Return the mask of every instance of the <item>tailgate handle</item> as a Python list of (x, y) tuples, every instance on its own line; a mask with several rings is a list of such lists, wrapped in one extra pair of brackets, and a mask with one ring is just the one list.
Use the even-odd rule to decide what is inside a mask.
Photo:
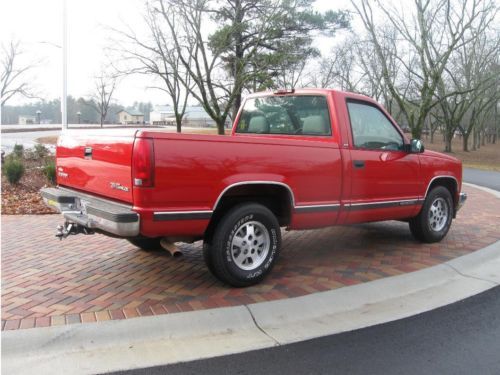
[(87, 158), (92, 158), (92, 147), (85, 147), (84, 152), (84, 157)]

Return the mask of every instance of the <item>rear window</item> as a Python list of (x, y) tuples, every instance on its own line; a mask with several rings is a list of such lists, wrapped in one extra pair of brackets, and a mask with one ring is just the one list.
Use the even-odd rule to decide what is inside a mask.
[(331, 135), (331, 127), (326, 96), (268, 96), (248, 99), (245, 103), (239, 122), (236, 129), (236, 133), (269, 134), (302, 135), (321, 136)]

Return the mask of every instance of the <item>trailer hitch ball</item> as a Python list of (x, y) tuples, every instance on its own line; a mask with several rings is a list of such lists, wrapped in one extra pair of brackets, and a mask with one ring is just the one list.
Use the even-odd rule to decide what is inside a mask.
[(90, 234), (94, 234), (94, 231), (80, 225), (70, 222), (66, 221), (64, 225), (60, 225), (57, 227), (56, 234), (55, 236), (61, 240), (69, 236), (70, 235), (84, 234), (88, 235)]

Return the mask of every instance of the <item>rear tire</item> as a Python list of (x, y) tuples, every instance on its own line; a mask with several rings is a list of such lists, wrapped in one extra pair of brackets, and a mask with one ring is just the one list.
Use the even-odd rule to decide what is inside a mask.
[(447, 234), (451, 226), (453, 215), (453, 202), (451, 194), (449, 190), (442, 186), (437, 186), (430, 191), (427, 196), (420, 212), (416, 217), (410, 219), (409, 224), (410, 230), (415, 239), (427, 243), (432, 243), (441, 241)]
[(131, 238), (126, 240), (130, 242), (130, 243), (139, 248), (146, 251), (160, 250), (162, 248), (160, 244), (161, 238), (150, 238), (144, 237), (142, 238)]
[(236, 287), (244, 287), (257, 284), (263, 280), (272, 269), (279, 254), (281, 243), (281, 233), (278, 221), (272, 212), (263, 205), (252, 203), (246, 203), (234, 207), (225, 214), (216, 226), (211, 245), (204, 247), (204, 256), (206, 260), (207, 266), (216, 277), (223, 282)]

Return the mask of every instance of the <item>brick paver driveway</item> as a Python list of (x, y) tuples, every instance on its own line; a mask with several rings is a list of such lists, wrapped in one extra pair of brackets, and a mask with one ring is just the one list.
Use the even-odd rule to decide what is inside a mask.
[(72, 236), (61, 242), (54, 237), (55, 227), (63, 221), (59, 215), (34, 216), (2, 216), (2, 330), (118, 319), (251, 303), (293, 297), (336, 288), (421, 269), (479, 249), (500, 239), (500, 203), (487, 193), (466, 186), (469, 197), (446, 239), (438, 244), (421, 244), (412, 239), (406, 223), (396, 222), (375, 223), (310, 231), (284, 233), (281, 257), (271, 275), (260, 285), (244, 289), (233, 289), (219, 283), (205, 268), (200, 251), (201, 243), (181, 246), (185, 256), (173, 258), (165, 251), (145, 252), (134, 247), (126, 241), (98, 235), (86, 236)]

